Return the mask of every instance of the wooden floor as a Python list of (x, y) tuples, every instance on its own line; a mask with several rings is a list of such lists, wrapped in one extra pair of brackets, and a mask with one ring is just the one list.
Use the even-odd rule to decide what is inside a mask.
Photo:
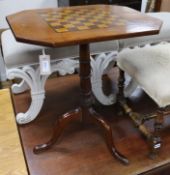
[(27, 170), (27, 169), (23, 153), (21, 146), (20, 140), (14, 116), (14, 113), (10, 94), (9, 90), (5, 89), (4, 90), (0, 90), (0, 175), (28, 175)]
[[(71, 76), (50, 79), (47, 83), (46, 89), (47, 91), (45, 103), (41, 112), (36, 120), (27, 125), (19, 127), (25, 154), (27, 161), (29, 170), (31, 175), (121, 175), (152, 174), (156, 175), (160, 174), (169, 175), (170, 170), (169, 166), (170, 158), (170, 128), (166, 127), (162, 133), (163, 143), (163, 147), (160, 155), (153, 160), (148, 158), (148, 146), (144, 139), (133, 125), (131, 121), (124, 116), (118, 117), (114, 110), (114, 106), (110, 106), (106, 107), (102, 106), (97, 103), (96, 108), (105, 118), (107, 120), (112, 124), (115, 143), (119, 151), (129, 158), (130, 162), (128, 166), (123, 165), (112, 157), (106, 146), (103, 135), (100, 129), (94, 125), (88, 124), (83, 125), (78, 121), (73, 122), (65, 131), (55, 146), (48, 151), (37, 155), (33, 154), (32, 149), (37, 144), (44, 143), (50, 137), (54, 123), (58, 116), (73, 108), (77, 107), (80, 101), (79, 78), (75, 75)], [(154, 109), (155, 105), (143, 92), (139, 90), (132, 97), (129, 102), (130, 105), (133, 105), (135, 110), (145, 113)], [(26, 110), (30, 101), (29, 93), (26, 93), (14, 96), (14, 104), (16, 112), (22, 111)], [(170, 124), (170, 118), (167, 118), (165, 125)], [(148, 127), (152, 125), (152, 123), (148, 123)], [(163, 164), (164, 166), (160, 168)], [(158, 169), (153, 169), (158, 167)]]

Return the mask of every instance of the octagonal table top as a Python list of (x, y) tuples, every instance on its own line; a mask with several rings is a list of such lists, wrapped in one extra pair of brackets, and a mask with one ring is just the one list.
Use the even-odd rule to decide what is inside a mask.
[(7, 20), (15, 36), (17, 41), (34, 44), (55, 47), (65, 46), (69, 45), (84, 44), (94, 42), (132, 37), (149, 35), (158, 34), (162, 24), (162, 22), (158, 19), (148, 16), (130, 8), (126, 7), (111, 5), (90, 5), (86, 6), (67, 7), (61, 8), (41, 9), (21, 11), (21, 12), (8, 16)]

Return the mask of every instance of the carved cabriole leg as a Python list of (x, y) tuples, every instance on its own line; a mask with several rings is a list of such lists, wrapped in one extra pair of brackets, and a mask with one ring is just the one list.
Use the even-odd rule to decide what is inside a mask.
[(109, 150), (116, 159), (120, 161), (124, 164), (126, 165), (129, 164), (129, 160), (116, 149), (113, 138), (112, 130), (111, 125), (106, 122), (103, 118), (102, 116), (101, 116), (97, 113), (91, 108), (90, 107), (89, 111), (91, 115), (91, 121), (98, 125), (103, 129), (105, 136), (107, 145), (109, 149)]
[(55, 144), (62, 133), (63, 131), (67, 126), (70, 122), (76, 119), (79, 119), (81, 116), (81, 110), (82, 109), (78, 108), (65, 114), (60, 117), (59, 118), (56, 122), (54, 126), (54, 128), (52, 136), (48, 142), (43, 144), (38, 145), (34, 147), (33, 152), (36, 154), (48, 149), (54, 145)]

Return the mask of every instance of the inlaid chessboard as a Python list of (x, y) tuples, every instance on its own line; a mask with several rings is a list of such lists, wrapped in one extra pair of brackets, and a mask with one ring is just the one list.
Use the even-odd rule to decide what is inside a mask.
[(68, 9), (64, 9), (55, 11), (41, 12), (40, 14), (43, 18), (56, 32), (60, 33), (65, 32), (86, 30), (102, 28), (111, 28), (115, 26), (123, 26), (126, 24), (126, 20), (119, 16), (113, 13), (113, 11), (107, 11), (103, 10), (103, 11), (93, 7), (91, 8), (86, 8)]

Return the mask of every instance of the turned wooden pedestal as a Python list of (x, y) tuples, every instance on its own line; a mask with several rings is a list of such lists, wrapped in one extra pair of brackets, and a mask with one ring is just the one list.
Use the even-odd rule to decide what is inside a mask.
[(38, 153), (51, 147), (56, 142), (58, 138), (61, 134), (65, 127), (73, 120), (78, 119), (76, 118), (81, 118), (82, 121), (89, 121), (93, 122), (103, 128), (105, 135), (107, 144), (109, 149), (114, 156), (119, 160), (126, 164), (128, 164), (129, 161), (122, 155), (116, 150), (113, 140), (112, 131), (111, 126), (97, 113), (95, 111), (92, 106), (93, 102), (91, 91), (91, 85), (90, 76), (91, 72), (90, 63), (90, 54), (89, 45), (87, 44), (83, 44), (79, 46), (80, 52), (80, 59), (79, 57), (80, 63), (80, 74), (79, 72), (80, 79), (80, 83), (82, 98), (82, 103), (80, 107), (74, 110), (63, 115), (58, 119), (57, 119), (55, 127), (53, 133), (52, 137), (47, 143), (39, 145), (34, 148), (34, 153)]

